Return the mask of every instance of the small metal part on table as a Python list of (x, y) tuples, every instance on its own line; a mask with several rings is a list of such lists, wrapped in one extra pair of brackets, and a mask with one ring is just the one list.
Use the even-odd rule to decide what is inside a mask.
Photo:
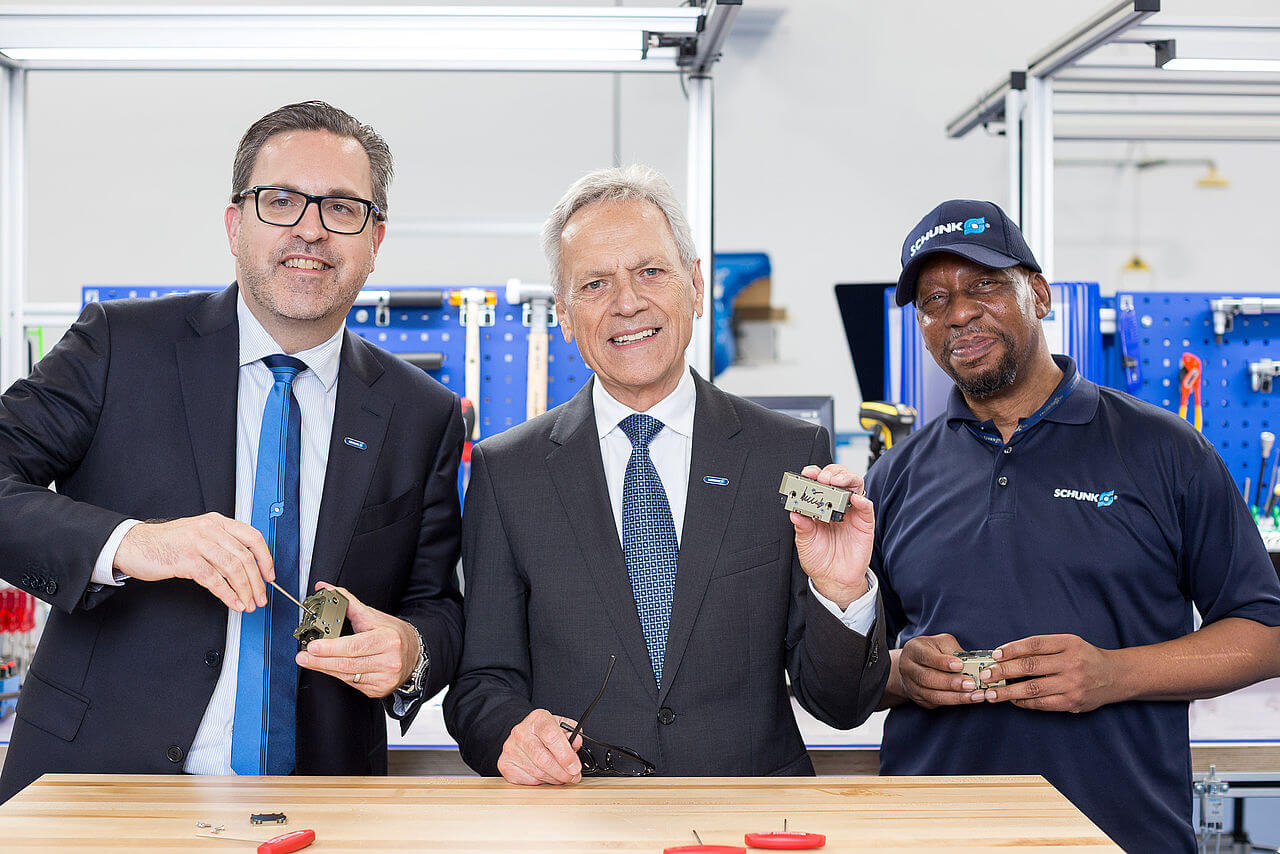
[(271, 823), (276, 824), (283, 824), (287, 823), (287, 818), (285, 814), (281, 812), (273, 812), (269, 813), (252, 813), (249, 818), (251, 824), (255, 825), (259, 825)]
[(954, 655), (962, 660), (963, 664), (961, 673), (974, 679), (976, 689), (1002, 687), (1006, 685), (1006, 681), (1002, 680), (995, 682), (984, 682), (980, 676), (981, 671), (997, 663), (992, 656), (992, 650), (973, 650), (971, 651), (955, 651)]
[(791, 472), (785, 472), (779, 488), (785, 510), (792, 512), (796, 512), (824, 522), (841, 521), (849, 505), (851, 490), (825, 484)]

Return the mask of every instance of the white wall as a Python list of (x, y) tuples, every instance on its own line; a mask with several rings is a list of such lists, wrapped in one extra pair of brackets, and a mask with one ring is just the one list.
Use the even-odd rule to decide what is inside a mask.
[[(370, 283), (489, 282), (546, 276), (532, 230), (572, 178), (613, 159), (614, 78), (608, 75), (46, 72), (29, 74), (30, 301), (76, 301), (85, 283), (179, 284), (229, 281), (233, 270), (221, 224), (235, 143), (249, 122), (284, 102), (315, 97), (332, 101), (379, 128), (393, 145), (398, 169), (391, 196), (391, 233)], [(775, 302), (790, 311), (779, 366), (729, 369), (722, 385), (741, 393), (834, 394), (838, 429), (855, 430), (858, 395), (834, 299), (834, 282), (895, 279), (901, 238), (920, 216), (944, 197), (981, 197), (1007, 204), (1005, 144), (978, 131), (961, 141), (945, 138), (944, 124), (994, 83), (1099, 8), (1102, 0), (1004, 0), (887, 2), (863, 0), (749, 0), (717, 73), (716, 246), (723, 251), (765, 250), (773, 257)], [(1224, 190), (1196, 190), (1196, 168), (1148, 170), (1142, 176), (1142, 253), (1156, 270), (1156, 287), (1273, 289), (1261, 260), (1273, 229), (1277, 171), (1269, 168), (1272, 146), (1147, 146), (1141, 156), (1214, 157), (1232, 185)], [(1101, 168), (1059, 170), (1057, 277), (1111, 281), (1132, 250), (1130, 175)], [(651, 162), (683, 189), (687, 107), (675, 77), (626, 77), (621, 84), (622, 159)], [(525, 232), (505, 237), (430, 236), (408, 226), (456, 219), (523, 223)], [(1123, 146), (1062, 146), (1059, 157), (1128, 156)]]

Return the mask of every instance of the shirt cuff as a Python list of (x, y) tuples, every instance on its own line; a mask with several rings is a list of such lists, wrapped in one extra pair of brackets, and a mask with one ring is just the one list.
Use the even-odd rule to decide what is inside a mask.
[(393, 701), (392, 706), (395, 718), (404, 718), (424, 699), (425, 679), (424, 677), (423, 686), (418, 691), (412, 694), (404, 693), (398, 690), (394, 691), (392, 695)]
[(868, 569), (866, 573), (866, 577), (869, 587), (868, 591), (851, 603), (848, 608), (842, 611), (838, 605), (818, 592), (810, 579), (809, 584), (811, 594), (815, 596), (816, 600), (840, 620), (848, 628), (864, 636), (869, 636), (875, 620), (878, 589), (878, 582), (874, 572)]
[(102, 548), (93, 568), (90, 582), (102, 586), (121, 586), (128, 576), (113, 569), (114, 560), (119, 547), (124, 537), (135, 525), (142, 524), (140, 520), (129, 519), (119, 524), (114, 530)]

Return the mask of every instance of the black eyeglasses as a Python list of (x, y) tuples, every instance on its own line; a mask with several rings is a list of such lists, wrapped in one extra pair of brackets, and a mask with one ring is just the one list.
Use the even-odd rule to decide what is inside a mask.
[(312, 195), (282, 187), (256, 186), (240, 191), (235, 198), (239, 201), (252, 194), (255, 198), (255, 208), (258, 218), (265, 223), (283, 227), (292, 227), (301, 220), (309, 204), (316, 204), (320, 214), (321, 225), (328, 231), (339, 234), (357, 234), (363, 231), (371, 212), (377, 221), (384, 217), (376, 204), (371, 201), (355, 197), (332, 195)]
[(656, 767), (631, 749), (602, 742), (587, 736), (582, 730), (585, 723), (604, 694), (617, 657), (612, 654), (603, 683), (597, 694), (580, 718), (575, 728), (561, 722), (561, 727), (569, 733), (570, 745), (578, 737), (582, 737), (582, 747), (578, 750), (583, 776), (620, 776), (631, 777), (650, 776), (656, 774)]

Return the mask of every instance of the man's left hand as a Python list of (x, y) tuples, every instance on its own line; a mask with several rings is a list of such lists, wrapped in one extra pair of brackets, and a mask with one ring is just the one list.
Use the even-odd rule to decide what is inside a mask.
[(417, 663), (420, 653), (418, 638), (414, 628), (405, 621), (367, 606), (344, 588), (318, 582), (315, 589), (336, 589), (348, 599), (347, 617), (355, 634), (334, 638), (314, 640), (295, 658), (299, 666), (327, 674), (347, 683), (372, 699), (388, 696), (408, 679)]
[(814, 465), (805, 466), (800, 475), (826, 484), (841, 487), (853, 491), (842, 521), (825, 523), (794, 512), (789, 514), (795, 530), (795, 540), (801, 566), (820, 594), (844, 609), (868, 591), (867, 573), (874, 540), (874, 514), (872, 502), (865, 497), (863, 479), (842, 465), (833, 463), (821, 469)]
[(992, 655), (999, 661), (980, 674), (985, 683), (1017, 678), (1024, 681), (986, 690), (986, 702), (1011, 702), (1017, 707), (1047, 711), (1086, 712), (1122, 699), (1118, 683), (1118, 659), (1115, 651), (1099, 649), (1076, 635), (1060, 634), (1033, 636), (1002, 645)]

